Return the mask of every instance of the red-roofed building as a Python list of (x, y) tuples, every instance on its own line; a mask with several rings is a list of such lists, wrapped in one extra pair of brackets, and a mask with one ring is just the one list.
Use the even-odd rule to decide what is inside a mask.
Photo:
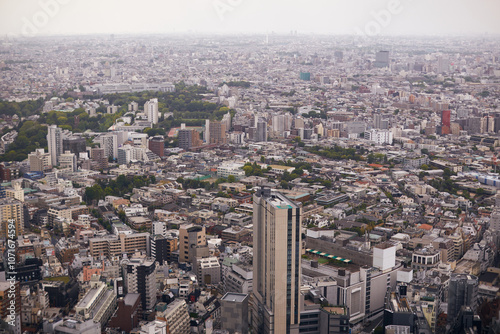
[(433, 227), (431, 225), (425, 224), (421, 224), (421, 225), (417, 227), (420, 229), (426, 230), (428, 231), (432, 230)]

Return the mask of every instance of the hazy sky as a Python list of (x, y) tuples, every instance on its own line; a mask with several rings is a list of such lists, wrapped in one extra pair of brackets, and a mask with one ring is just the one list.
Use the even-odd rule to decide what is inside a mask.
[(31, 36), (52, 34), (137, 33), (161, 33), (184, 32), (215, 33), (264, 33), (268, 32), (285, 33), (296, 30), (300, 33), (347, 34), (384, 35), (409, 34), (439, 35), (444, 34), (500, 34), (500, 22), (498, 18), (500, 11), (500, 0), (161, 0), (0, 0), (0, 35), (20, 35)]

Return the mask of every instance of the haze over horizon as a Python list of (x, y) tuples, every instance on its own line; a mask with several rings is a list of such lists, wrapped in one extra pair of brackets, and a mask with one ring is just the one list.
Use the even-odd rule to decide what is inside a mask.
[(139, 34), (180, 33), (184, 32), (225, 34), (244, 33), (289, 33), (294, 30), (301, 34), (315, 33), (319, 34), (396, 35), (455, 35), (500, 34), (500, 25), (497, 21), (497, 15), (500, 11), (500, 2), (496, 0), (441, 0), (437, 2), (429, 0), (366, 0), (352, 1), (318, 0), (314, 1), (296, 0), (292, 1), (274, 0), (270, 3), (263, 0), (217, 0), (159, 1), (145, 0), (140, 2), (125, 0), (109, 0), (104, 2), (96, 0), (45, 0), (35, 1), (0, 1), (0, 36), (21, 36), (109, 34)]

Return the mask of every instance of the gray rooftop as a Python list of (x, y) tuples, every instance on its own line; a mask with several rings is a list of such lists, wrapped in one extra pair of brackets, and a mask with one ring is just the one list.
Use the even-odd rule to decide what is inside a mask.
[(244, 301), (248, 296), (247, 294), (243, 294), (237, 293), (227, 292), (221, 300), (240, 303)]

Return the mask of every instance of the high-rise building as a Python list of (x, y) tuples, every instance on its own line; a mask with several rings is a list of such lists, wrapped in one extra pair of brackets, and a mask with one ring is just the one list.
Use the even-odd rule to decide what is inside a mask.
[(474, 311), (476, 310), (478, 302), (478, 279), (475, 275), (461, 274), (452, 274), (449, 281), (448, 298), (448, 321), (451, 323), (455, 322), (460, 312), (462, 307), (470, 307)]
[(159, 157), (163, 157), (164, 155), (164, 147), (165, 149), (164, 137), (160, 135), (156, 136), (155, 136), (149, 140), (149, 149)]
[(108, 158), (105, 154), (105, 150), (102, 148), (92, 148), (91, 151), (91, 159), (96, 163), (95, 167), (98, 171), (100, 169), (104, 169), (108, 168)]
[(11, 181), (11, 177), (12, 178), (10, 167), (9, 169), (5, 164), (6, 163), (0, 163), (0, 181), (7, 182)]
[(207, 119), (205, 122), (204, 136), (204, 140), (206, 144), (209, 144), (210, 142), (210, 120)]
[(58, 162), (59, 155), (63, 153), (63, 138), (62, 129), (57, 127), (56, 125), (51, 125), (48, 129), (47, 139), (48, 145), (48, 152), (51, 158), (51, 162), (52, 166), (58, 165), (59, 161)]
[(100, 137), (101, 149), (102, 147), (104, 149), (104, 153), (107, 158), (112, 157), (113, 159), (117, 158), (118, 154), (118, 145), (117, 136), (113, 134), (107, 134)]
[(441, 113), (441, 133), (444, 134), (450, 134), (451, 124), (451, 111), (449, 110), (443, 110)]
[(185, 129), (181, 128), (178, 132), (178, 142), (179, 148), (186, 150), (190, 149), (192, 145), (192, 131), (184, 128)]
[(77, 156), (81, 153), (86, 152), (87, 148), (85, 138), (79, 137), (71, 137), (67, 138), (63, 138), (63, 152), (68, 151), (69, 151)]
[(144, 111), (148, 118), (148, 121), (152, 123), (153, 124), (157, 124), (158, 122), (159, 117), (158, 102), (158, 98), (153, 98), (155, 99), (151, 99), (144, 104)]
[(186, 224), (180, 226), (179, 231), (179, 262), (192, 262), (196, 257), (196, 253), (198, 248), (202, 247), (206, 247), (207, 243), (206, 242), (205, 227), (192, 224)]
[(450, 62), (449, 58), (441, 56), (438, 58), (437, 71), (439, 73), (448, 73), (450, 68)]
[(385, 67), (389, 67), (389, 51), (378, 51), (376, 54), (376, 59), (374, 65), (376, 67), (381, 68)]
[(123, 260), (122, 264), (124, 272), (124, 282), (128, 293), (139, 293), (141, 296), (141, 303), (143, 311), (153, 310), (157, 300), (156, 295), (157, 289), (155, 272), (156, 266), (155, 260), (151, 258), (137, 257), (133, 257), (129, 260)]
[(300, 317), (301, 257), (301, 226), (302, 208), (279, 192), (273, 192), (269, 189), (260, 188), (253, 197), (253, 224), (254, 228), (253, 257), (254, 274), (253, 281), (252, 326), (255, 333), (298, 333)]
[(264, 120), (260, 119), (257, 123), (256, 130), (256, 141), (259, 142), (266, 142), (267, 140), (267, 124)]
[[(15, 236), (19, 236), (24, 234), (24, 221), (23, 206), (22, 202), (12, 198), (5, 198), (0, 200), (0, 222), (1, 226), (0, 233), (0, 237), (5, 237), (9, 235), (15, 234)], [(13, 223), (14, 231), (9, 227), (9, 223), (12, 219)]]
[(170, 245), (169, 240), (165, 236), (161, 235), (150, 235), (150, 249), (151, 257), (153, 258), (161, 265), (168, 261)]
[(213, 144), (225, 144), (226, 142), (226, 124), (218, 121), (210, 121), (209, 127), (210, 137), (210, 143)]
[(222, 329), (226, 330), (232, 333), (239, 332), (237, 333), (248, 334), (248, 295), (246, 294), (234, 293), (230, 292), (225, 295), (220, 301), (221, 305), (221, 325)]

